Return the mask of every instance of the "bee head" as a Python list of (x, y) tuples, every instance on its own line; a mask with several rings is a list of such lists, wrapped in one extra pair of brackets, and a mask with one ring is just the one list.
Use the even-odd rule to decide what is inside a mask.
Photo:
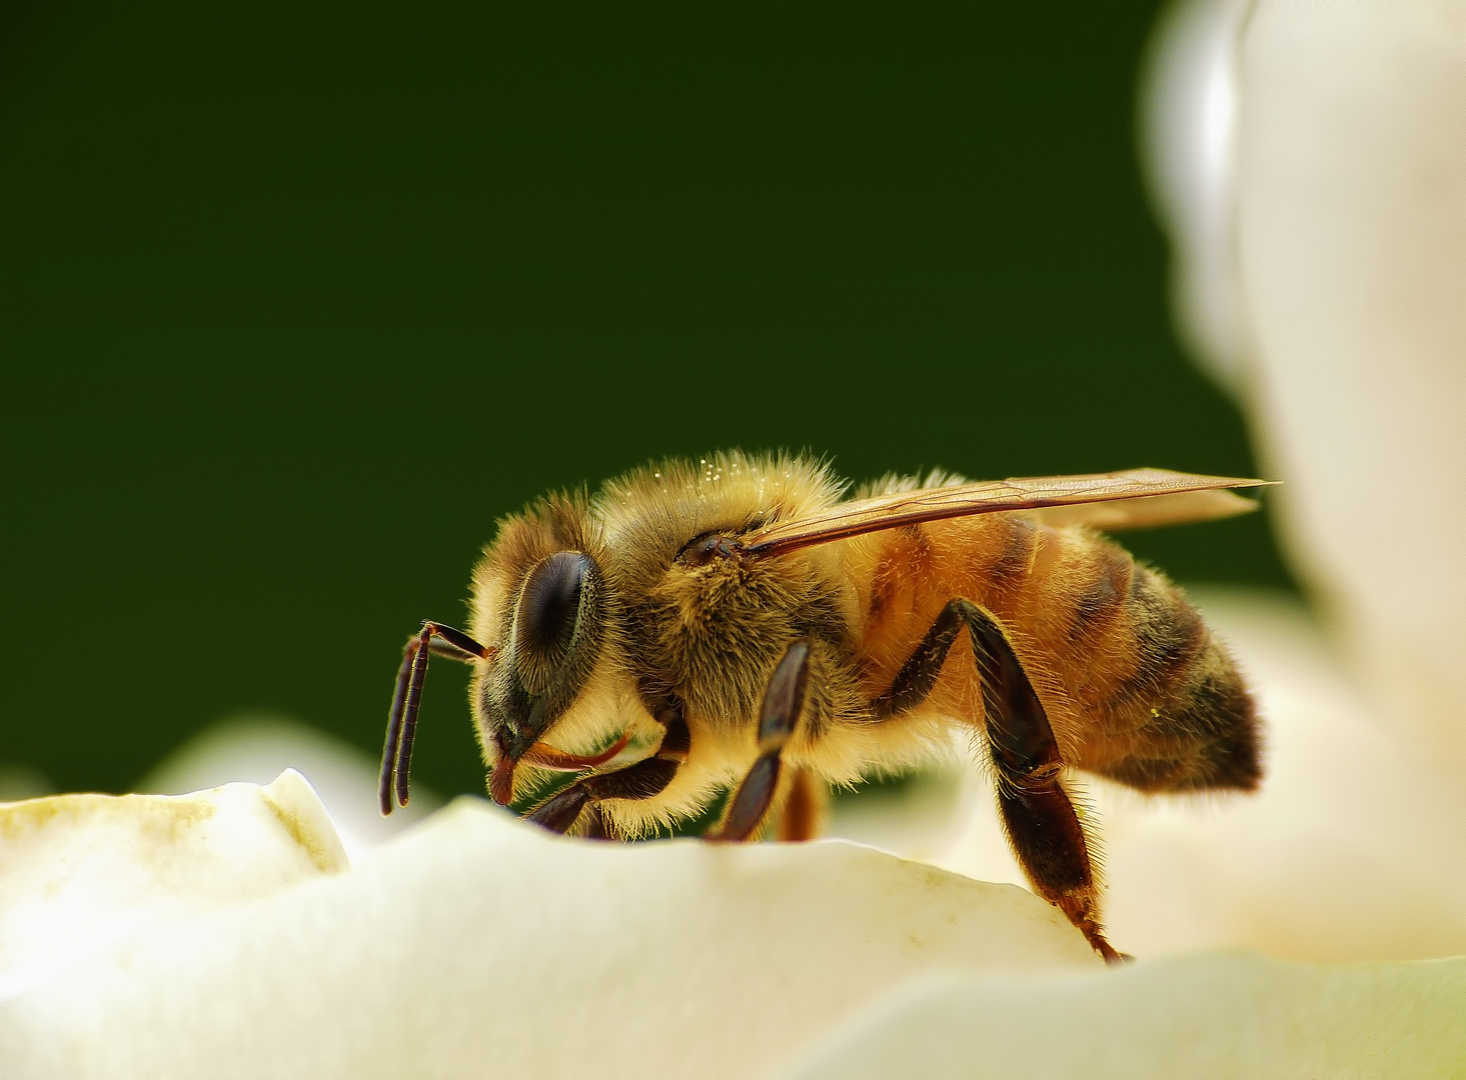
[(506, 608), (501, 645), (494, 664), (478, 688), (478, 716), (488, 755), (495, 759), (490, 788), (497, 802), (507, 803), (512, 793), (514, 767), (573, 705), (596, 669), (605, 637), (605, 585), (597, 560), (585, 551), (558, 551), (536, 560), (522, 576), (511, 605)]
[(504, 805), (513, 799), (517, 773), (533, 777), (536, 770), (583, 771), (606, 763), (634, 739), (638, 750), (651, 735), (632, 680), (621, 662), (621, 607), (617, 590), (605, 571), (608, 554), (582, 496), (552, 496), (505, 520), (474, 572), (470, 632), (491, 651), (488, 662), (477, 666), (470, 696), (494, 799)]

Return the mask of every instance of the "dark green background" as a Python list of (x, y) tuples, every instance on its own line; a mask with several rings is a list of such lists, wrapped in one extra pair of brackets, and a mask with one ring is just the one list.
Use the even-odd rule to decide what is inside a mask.
[[(125, 6), (11, 1), (0, 20), (0, 344), (3, 354), (3, 747), (0, 758), (37, 766), (61, 788), (124, 789), (196, 727), (243, 708), (281, 711), (376, 750), (401, 642), (422, 617), (460, 621), (468, 568), (497, 518), (545, 488), (598, 480), (650, 456), (724, 446), (813, 448), (854, 477), (939, 464), (980, 477), (1153, 465), (1246, 475), (1254, 471), (1238, 412), (1185, 363), (1167, 323), (1163, 243), (1144, 203), (1132, 147), (1133, 75), (1156, 5), (1149, 2), (915, 5), (695, 5), (610, 12), (607, 5), (148, 0)], [(1186, 580), (1287, 582), (1261, 518), (1135, 537), (1133, 546)], [(443, 792), (482, 789), (457, 671), (439, 664), (418, 754), (420, 776)]]

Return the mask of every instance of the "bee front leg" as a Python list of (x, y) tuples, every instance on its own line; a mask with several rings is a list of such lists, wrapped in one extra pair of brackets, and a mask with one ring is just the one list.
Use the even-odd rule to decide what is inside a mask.
[(762, 705), (758, 730), (759, 756), (733, 796), (722, 825), (707, 837), (711, 840), (741, 842), (752, 836), (765, 818), (777, 792), (781, 768), (780, 756), (782, 749), (792, 735), (803, 707), (807, 685), (811, 644), (806, 640), (800, 639), (791, 644), (771, 677)]
[(930, 694), (949, 649), (965, 625), (977, 659), (984, 710), (984, 732), (997, 777), (997, 797), (1005, 831), (1030, 883), (1041, 897), (1060, 909), (1108, 963), (1125, 960), (1106, 940), (1098, 919), (1098, 896), (1087, 839), (1061, 778), (1063, 764), (1048, 717), (1023, 667), (995, 616), (973, 603), (960, 597), (949, 602), (886, 693), (873, 702), (873, 712), (883, 718), (915, 708)]
[(670, 784), (687, 754), (691, 742), (685, 721), (678, 719), (671, 724), (656, 755), (617, 771), (593, 775), (577, 781), (533, 808), (524, 818), (556, 833), (565, 834), (586, 814), (585, 835), (600, 839), (611, 838), (597, 804), (606, 799), (648, 799), (660, 794)]

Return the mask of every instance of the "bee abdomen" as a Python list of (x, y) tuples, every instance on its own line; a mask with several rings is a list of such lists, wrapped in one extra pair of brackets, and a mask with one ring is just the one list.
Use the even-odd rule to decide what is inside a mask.
[[(1111, 654), (1129, 653), (1130, 665), (1114, 664), (1117, 676), (1095, 687), (1095, 738), (1087, 741), (1082, 766), (1147, 792), (1255, 788), (1261, 775), (1256, 707), (1230, 655), (1183, 594), (1165, 576), (1133, 562), (1120, 550), (1106, 544), (1105, 566), (1097, 582), (1077, 604), (1074, 645), (1083, 651), (1088, 639), (1105, 639)], [(1124, 576), (1121, 561), (1130, 565), (1128, 587), (1119, 595), (1115, 587)]]

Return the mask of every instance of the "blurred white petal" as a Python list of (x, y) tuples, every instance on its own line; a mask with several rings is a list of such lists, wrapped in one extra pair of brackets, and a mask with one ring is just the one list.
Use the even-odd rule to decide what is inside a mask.
[(1139, 113), (1141, 155), (1153, 199), (1172, 240), (1171, 293), (1178, 330), (1193, 354), (1224, 387), (1234, 390), (1240, 385), (1247, 344), (1246, 316), (1242, 308), (1235, 253), (1236, 135), (1239, 90), (1236, 54), (1249, 0), (1176, 0), (1164, 10), (1153, 33), (1141, 74)]
[(1240, 265), (1255, 342), (1256, 404), (1272, 472), (1289, 481), (1279, 501), (1305, 577), (1336, 605), (1352, 641), (1354, 662), (1374, 685), (1376, 703), (1412, 742), (1417, 762), (1462, 790), (1466, 753), (1466, 506), (1460, 488), (1466, 469), (1466, 66), (1466, 8), (1457, 0), (1355, 0), (1349, 3), (1261, 0), (1252, 16), (1244, 45), (1238, 200)]
[(354, 861), (370, 848), (417, 822), (443, 803), (421, 781), (413, 783), (411, 803), (385, 818), (378, 809), (378, 761), (348, 743), (300, 723), (269, 715), (241, 715), (210, 725), (171, 754), (135, 786), (137, 792), (171, 794), (197, 791), (236, 781), (267, 784), (288, 767), (304, 774), (328, 811), (345, 850)]
[(1244, 955), (1222, 955), (1141, 964), (1119, 971), (1041, 979), (949, 978), (911, 986), (857, 1017), (781, 1077), (802, 1080), (920, 1077), (924, 1080), (1047, 1077), (1443, 1077), (1460, 1075), (1466, 1053), (1466, 960), (1313, 969)]

